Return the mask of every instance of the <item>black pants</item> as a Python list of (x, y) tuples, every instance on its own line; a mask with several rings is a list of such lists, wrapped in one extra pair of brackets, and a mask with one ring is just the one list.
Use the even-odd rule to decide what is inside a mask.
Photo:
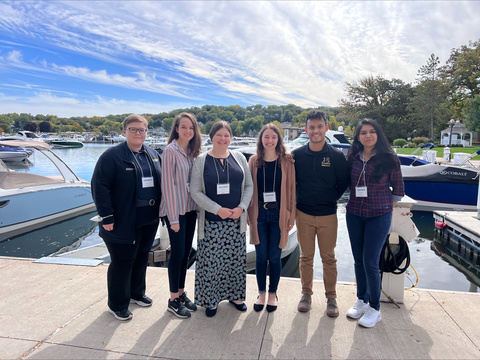
[(180, 215), (179, 220), (180, 228), (178, 232), (171, 230), (168, 218), (165, 218), (169, 236), (171, 249), (168, 267), (169, 282), (170, 292), (177, 293), (180, 289), (184, 289), (185, 285), (186, 274), (189, 256), (191, 251), (193, 238), (196, 224), (196, 211), (190, 211), (184, 215)]
[(139, 300), (145, 295), (146, 283), (146, 270), (148, 262), (148, 256), (154, 240), (158, 226), (158, 221), (148, 225), (142, 226), (136, 229), (135, 244), (121, 244), (105, 241), (107, 247), (110, 254), (111, 262), (109, 266), (107, 276), (108, 298), (108, 305), (111, 310), (118, 311), (128, 309), (130, 298)]

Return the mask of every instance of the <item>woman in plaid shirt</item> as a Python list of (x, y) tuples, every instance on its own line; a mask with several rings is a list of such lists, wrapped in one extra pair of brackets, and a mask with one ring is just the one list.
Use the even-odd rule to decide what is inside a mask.
[(366, 327), (373, 327), (381, 320), (380, 305), (381, 281), (379, 270), (379, 262), (381, 251), (389, 233), (393, 207), (404, 195), (404, 185), (398, 158), (391, 147), (377, 122), (371, 119), (363, 119), (357, 126), (353, 143), (347, 157), (351, 173), (350, 178), (350, 197), (347, 207), (346, 218), (354, 261), (358, 299), (352, 308), (348, 310), (347, 316), (356, 319), (360, 318), (359, 325)]

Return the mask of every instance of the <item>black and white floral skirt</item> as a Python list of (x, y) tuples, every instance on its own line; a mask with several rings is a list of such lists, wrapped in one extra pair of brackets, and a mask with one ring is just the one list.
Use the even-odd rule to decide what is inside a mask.
[(240, 233), (240, 219), (236, 219), (232, 221), (213, 221), (205, 220), (205, 224), (204, 239), (198, 240), (197, 247), (195, 282), (195, 303), (200, 306), (207, 308), (216, 307), (221, 300), (237, 300), (244, 301), (246, 290), (246, 235)]

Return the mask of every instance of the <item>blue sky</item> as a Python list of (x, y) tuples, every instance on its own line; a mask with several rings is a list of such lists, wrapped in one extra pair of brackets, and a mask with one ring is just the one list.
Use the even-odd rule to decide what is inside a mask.
[(417, 71), (434, 52), (444, 65), (451, 50), (480, 39), (480, 1), (371, 1), (367, 2), (301, 1), (86, 1), (0, 1), (0, 113), (50, 114), (67, 117), (133, 113), (155, 113), (194, 106), (213, 105), (295, 104), (303, 107), (336, 106), (345, 93), (345, 84), (372, 75), (414, 83)]

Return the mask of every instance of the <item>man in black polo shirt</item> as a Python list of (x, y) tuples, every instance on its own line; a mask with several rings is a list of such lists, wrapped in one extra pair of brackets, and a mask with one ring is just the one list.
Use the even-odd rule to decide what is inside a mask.
[(301, 250), (300, 263), (300, 273), (302, 285), (302, 296), (298, 306), (298, 311), (307, 312), (311, 309), (311, 299), (313, 283), (313, 270), (315, 250), (315, 237), (317, 237), (318, 244), (323, 265), (323, 277), (327, 302), (326, 315), (336, 318), (339, 314), (336, 298), (336, 290), (337, 272), (335, 252), (337, 233), (337, 201), (348, 187), (349, 179), (348, 165), (343, 153), (326, 143), (325, 136), (328, 129), (325, 112), (317, 110), (311, 110), (308, 114), (305, 129), (310, 139), (308, 144), (292, 151), (295, 160), (297, 209), (296, 213), (297, 233)]

